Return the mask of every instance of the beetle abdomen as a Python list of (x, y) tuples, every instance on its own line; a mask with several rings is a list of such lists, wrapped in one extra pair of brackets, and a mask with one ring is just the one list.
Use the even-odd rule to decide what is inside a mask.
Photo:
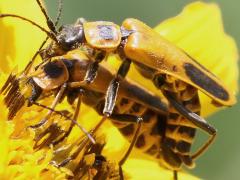
[[(135, 146), (137, 148), (143, 152), (144, 152), (154, 157), (159, 158), (160, 158), (159, 153), (160, 155), (160, 143), (165, 132), (166, 122), (166, 115), (164, 114), (158, 113), (143, 105), (124, 98), (122, 98), (117, 104), (115, 108), (115, 112), (118, 113), (129, 114), (137, 116), (142, 117), (143, 121), (143, 124), (137, 140)], [(113, 121), (113, 123), (120, 131), (122, 135), (130, 141), (131, 141), (137, 128), (137, 124), (135, 123), (129, 123), (117, 121)]]
[[(191, 168), (195, 166), (190, 153), (191, 148), (196, 132), (196, 126), (178, 112), (174, 108), (170, 103), (169, 108), (169, 112), (167, 120), (166, 131), (165, 136), (161, 143), (162, 143), (162, 151), (164, 160), (164, 164), (168, 167), (176, 170), (179, 169), (182, 163)], [(200, 113), (200, 104), (197, 89), (179, 80), (172, 81), (171, 83), (168, 77), (166, 79), (167, 83), (163, 87), (164, 91), (171, 91), (171, 93), (177, 101), (181, 103), (184, 107), (193, 112), (199, 115)], [(173, 158), (169, 158), (170, 155)]]

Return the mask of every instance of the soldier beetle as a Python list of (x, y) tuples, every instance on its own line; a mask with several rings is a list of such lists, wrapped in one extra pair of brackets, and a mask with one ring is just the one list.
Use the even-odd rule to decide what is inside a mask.
[[(91, 86), (97, 76), (99, 69), (99, 63), (111, 53), (118, 54), (123, 61), (115, 77), (111, 80), (107, 89), (105, 102), (103, 110), (103, 114), (107, 117), (112, 115), (117, 97), (118, 90), (130, 67), (132, 61), (144, 77), (151, 79), (156, 86), (161, 90), (169, 102), (169, 105), (165, 137), (162, 142), (162, 152), (166, 158), (164, 162), (167, 167), (174, 170), (176, 176), (176, 171), (184, 164), (189, 167), (194, 167), (193, 159), (197, 158), (213, 141), (216, 135), (216, 129), (209, 125), (204, 119), (199, 116), (200, 112), (200, 105), (198, 97), (198, 89), (214, 100), (214, 104), (220, 106), (231, 106), (236, 102), (236, 98), (228, 87), (223, 84), (219, 79), (185, 52), (168, 41), (155, 32), (148, 26), (142, 22), (136, 19), (127, 19), (122, 23), (121, 27), (111, 22), (102, 21), (88, 22), (81, 18), (74, 24), (62, 26), (58, 32), (55, 26), (47, 15), (39, 0), (37, 1), (46, 18), (50, 31), (46, 30), (30, 20), (16, 15), (8, 14), (1, 14), (0, 18), (9, 17), (15, 17), (31, 23), (39, 28), (43, 31), (53, 40), (47, 48), (41, 51), (41, 55), (44, 60), (48, 60), (55, 56), (62, 55), (74, 49), (84, 47), (87, 49), (85, 52), (89, 58), (95, 60), (88, 68), (86, 75), (82, 81), (71, 82), (70, 88), (82, 87), (86, 85)], [(190, 155), (190, 151), (192, 140), (195, 135), (196, 128), (200, 128), (211, 136), (204, 146), (199, 149), (195, 154)], [(59, 82), (66, 81), (69, 77), (65, 77), (66, 79), (60, 79)]]
[[(0, 92), (5, 95), (4, 101), (9, 109), (9, 119), (13, 119), (16, 114), (24, 105), (27, 100), (29, 106), (35, 105), (40, 106), (49, 110), (45, 117), (37, 124), (30, 126), (35, 129), (47, 123), (53, 113), (59, 114), (73, 121), (67, 131), (62, 136), (62, 133), (56, 124), (52, 124), (42, 133), (36, 139), (35, 148), (40, 148), (49, 144), (56, 145), (69, 135), (74, 125), (77, 124), (76, 120), (79, 114), (81, 101), (97, 111), (103, 118), (93, 130), (88, 133), (84, 131), (90, 139), (105, 120), (110, 118), (123, 135), (131, 142), (128, 150), (119, 163), (120, 172), (122, 172), (121, 167), (126, 160), (134, 146), (151, 155), (163, 160), (161, 153), (161, 140), (164, 136), (165, 131), (167, 108), (167, 104), (158, 97), (136, 84), (127, 79), (123, 79), (119, 88), (117, 98), (115, 93), (110, 91), (106, 94), (109, 84), (115, 76), (106, 66), (101, 64), (98, 69), (98, 73), (94, 81), (90, 84), (83, 84), (76, 86), (76, 82), (83, 82), (87, 74), (87, 69), (93, 63), (85, 54), (78, 50), (75, 50), (64, 56), (56, 57), (51, 61), (47, 61), (39, 66), (33, 71), (27, 75), (23, 76), (17, 76), (11, 75), (2, 88)], [(56, 111), (55, 108), (65, 96), (71, 105), (77, 99), (77, 105), (72, 119), (66, 116), (60, 111)], [(50, 107), (41, 104), (37, 101), (44, 98), (44, 94), (56, 94), (56, 96)], [(109, 107), (114, 105), (112, 113), (107, 116), (102, 113), (107, 101)], [(56, 165), (60, 167), (65, 165), (75, 157), (71, 157)], [(49, 137), (45, 141), (39, 141), (45, 136)], [(112, 95), (116, 100), (109, 102), (108, 99), (113, 99)], [(150, 136), (151, 142), (146, 142)]]

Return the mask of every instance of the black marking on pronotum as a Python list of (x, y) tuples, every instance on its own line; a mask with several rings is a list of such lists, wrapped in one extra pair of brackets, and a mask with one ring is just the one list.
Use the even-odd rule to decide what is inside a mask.
[(45, 65), (44, 66), (44, 71), (48, 77), (49, 76), (51, 78), (57, 78), (61, 75), (63, 71), (63, 67), (59, 66), (59, 64), (56, 64), (59, 62), (55, 61), (54, 62), (50, 62)]
[(98, 25), (97, 27), (99, 30), (99, 36), (105, 40), (112, 40), (114, 39), (113, 30), (111, 25)]
[(223, 87), (213, 80), (208, 76), (201, 71), (201, 70), (197, 68), (193, 65), (189, 63), (185, 63), (184, 66), (185, 71), (189, 78), (196, 84), (214, 96), (222, 100), (227, 100), (229, 99), (229, 95), (228, 93)]
[(99, 61), (103, 60), (106, 56), (106, 53), (104, 52), (101, 52), (97, 53), (97, 54), (95, 58), (95, 61)]

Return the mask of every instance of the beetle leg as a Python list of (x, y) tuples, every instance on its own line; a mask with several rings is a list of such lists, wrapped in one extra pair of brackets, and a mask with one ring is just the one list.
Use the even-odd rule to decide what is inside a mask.
[(178, 171), (174, 170), (173, 173), (173, 178), (174, 180), (178, 180)]
[(79, 145), (79, 146), (75, 152), (69, 157), (65, 159), (61, 162), (57, 164), (55, 161), (52, 161), (51, 164), (59, 168), (62, 167), (64, 167), (66, 165), (78, 156), (80, 152), (85, 148), (83, 147), (86, 147), (89, 142), (88, 140), (89, 140), (88, 138), (84, 138)]
[[(89, 138), (84, 138), (81, 142), (77, 150), (69, 157), (63, 160), (61, 163), (57, 164), (54, 162), (51, 163), (57, 167), (62, 167), (64, 166), (77, 157), (79, 154), (89, 142)], [(100, 121), (91, 132), (92, 137), (94, 134), (105, 121), (107, 117), (105, 115)]]
[(205, 144), (198, 149), (191, 157), (192, 159), (196, 159), (197, 158), (203, 153), (204, 153), (205, 149), (206, 151), (208, 147), (212, 144), (215, 139), (216, 135), (216, 133), (212, 135), (211, 136), (208, 140), (207, 140)]
[[(35, 143), (33, 147), (35, 149), (40, 149), (44, 147), (44, 146), (48, 146), (52, 144), (53, 144), (54, 139), (56, 139), (63, 133), (63, 129), (62, 131), (59, 126), (55, 123), (54, 123), (50, 125), (46, 130), (36, 137), (34, 139)], [(43, 141), (42, 138), (43, 138), (46, 137)]]
[(49, 29), (55, 34), (57, 34), (56, 26), (55, 25), (48, 15), (45, 8), (43, 6), (40, 0), (36, 0), (36, 1), (40, 8), (46, 19), (47, 24)]
[[(49, 37), (45, 37), (47, 38), (43, 41), (38, 50), (33, 56), (32, 58), (27, 65), (24, 70), (24, 74), (28, 74), (28, 73), (30, 70), (38, 54), (40, 54), (42, 51), (42, 49), (46, 43), (48, 41)], [(62, 12), (62, 7), (63, 3), (62, 0), (59, 0), (58, 3), (59, 4), (58, 8), (58, 12), (56, 20), (54, 24), (55, 24), (56, 27), (59, 22)], [(42, 60), (45, 61), (45, 59)], [(41, 62), (40, 65), (42, 64)]]
[(45, 116), (38, 124), (33, 125), (29, 126), (34, 129), (37, 128), (38, 128), (46, 123), (53, 112), (53, 111), (60, 100), (67, 86), (67, 85), (65, 82), (61, 87), (58, 93), (51, 106), (50, 105), (50, 110), (48, 112)]
[(197, 127), (201, 129), (205, 132), (206, 132), (211, 136), (207, 142), (201, 147), (197, 151), (197, 152), (192, 155), (192, 158), (195, 159), (205, 151), (214, 140), (216, 136), (217, 130), (212, 126), (204, 119), (195, 113), (194, 113), (190, 111), (182, 105), (172, 96), (170, 92), (164, 91), (163, 93), (164, 95), (175, 109), (182, 115), (185, 117)]
[(124, 179), (123, 176), (122, 166), (125, 162), (129, 156), (137, 140), (141, 127), (143, 120), (142, 118), (137, 116), (126, 114), (113, 114), (109, 117), (117, 121), (133, 123), (137, 123), (137, 128), (135, 132), (129, 147), (127, 151), (124, 155), (122, 159), (120, 160), (118, 164), (119, 166), (120, 179)]
[(131, 61), (127, 59), (125, 60), (124, 60), (119, 69), (117, 73), (115, 78), (111, 81), (109, 85), (106, 93), (104, 109), (103, 110), (103, 114), (111, 115), (116, 102), (117, 94), (119, 87), (121, 79), (125, 77), (130, 67)]
[(47, 109), (66, 118), (68, 120), (69, 120), (76, 125), (78, 126), (76, 127), (79, 127), (82, 132), (87, 136), (90, 141), (94, 144), (96, 143), (92, 136), (91, 135), (92, 131), (91, 133), (88, 133), (88, 131), (76, 121), (76, 120), (69, 117), (65, 115), (60, 111), (57, 111), (46, 106), (36, 102), (33, 103), (33, 104)]
[[(79, 115), (81, 103), (83, 94), (83, 91), (80, 90), (80, 93), (78, 97), (76, 109), (74, 113), (73, 119), (76, 120), (77, 120), (77, 119)], [(55, 141), (52, 142), (53, 145), (56, 145), (61, 142), (70, 134), (72, 129), (75, 124), (74, 122), (71, 122), (71, 124), (69, 128), (68, 129), (64, 134), (59, 140)]]
[(204, 119), (195, 113), (194, 113), (190, 111), (182, 105), (175, 99), (173, 97), (170, 92), (164, 91), (163, 93), (164, 95), (175, 109), (182, 115), (185, 117), (195, 125), (199, 128), (206, 132), (210, 135), (215, 135), (216, 133), (216, 129), (212, 126)]
[(89, 83), (93, 82), (97, 75), (97, 72), (99, 67), (99, 63), (100, 62), (96, 61), (92, 63), (88, 69), (85, 76), (84, 80), (87, 84), (91, 84)]
[(93, 82), (97, 75), (98, 70), (99, 66), (99, 63), (107, 57), (107, 56), (106, 52), (102, 51), (98, 52), (99, 51), (93, 53), (95, 54), (92, 55), (90, 55), (95, 57), (90, 57), (90, 59), (94, 59), (94, 62), (89, 66), (85, 76), (84, 81), (88, 84)]
[[(89, 142), (90, 139), (88, 138), (84, 138), (81, 142), (78, 149), (69, 157), (63, 160), (61, 163), (57, 164), (56, 163), (54, 160), (52, 163), (53, 165), (57, 167), (62, 167), (64, 166), (77, 157), (78, 155)], [(94, 135), (101, 125), (104, 123), (107, 118), (107, 116), (103, 116), (101, 120), (99, 122), (93, 129), (93, 130), (90, 131), (90, 134), (93, 138), (94, 136)]]
[[(31, 60), (29, 62), (25, 68), (23, 73), (26, 74), (28, 74), (30, 70), (31, 69), (34, 62), (37, 56), (41, 51), (43, 47), (46, 43), (48, 39), (48, 36), (42, 43), (38, 50), (37, 52), (36, 50), (36, 52), (33, 56)], [(40, 63), (41, 65), (43, 64), (41, 63)]]

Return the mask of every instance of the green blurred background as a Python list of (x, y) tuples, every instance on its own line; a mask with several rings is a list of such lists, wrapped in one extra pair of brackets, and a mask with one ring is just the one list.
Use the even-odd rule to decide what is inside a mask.
[[(112, 21), (119, 24), (127, 17), (134, 17), (141, 20), (151, 26), (154, 26), (166, 18), (174, 16), (179, 13), (184, 6), (189, 3), (195, 1), (187, 0), (111, 0), (65, 0), (64, 2), (63, 15), (60, 24), (65, 24), (74, 23), (78, 17), (83, 17), (89, 20), (105, 20)], [(204, 155), (199, 158), (196, 163), (197, 165), (195, 169), (190, 172), (203, 179), (214, 180), (223, 180), (227, 179), (234, 180), (240, 179), (240, 123), (238, 117), (240, 113), (240, 104), (238, 103), (237, 105), (220, 112), (208, 118), (208, 121), (215, 126), (218, 130), (217, 140), (215, 142)], [(217, 0), (213, 1), (205, 1), (208, 2), (215, 2), (219, 4), (221, 8), (226, 32), (234, 37), (239, 47), (240, 47), (240, 13), (239, 9), (240, 5), (240, 0)], [(57, 0), (45, 0), (50, 14), (53, 19), (56, 15), (57, 7)], [(202, 142), (206, 136), (200, 136), (196, 139), (197, 144)]]

